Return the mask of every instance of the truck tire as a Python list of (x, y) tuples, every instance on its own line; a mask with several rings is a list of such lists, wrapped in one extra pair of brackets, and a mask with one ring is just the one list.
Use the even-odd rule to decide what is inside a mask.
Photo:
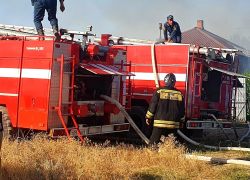
[[(130, 111), (128, 113), (138, 127), (146, 137), (150, 138), (151, 134), (152, 134), (153, 124), (152, 122), (150, 126), (149, 127), (146, 123), (145, 114), (146, 116), (147, 111), (147, 107), (141, 106), (132, 106)], [(129, 136), (130, 139), (136, 139), (140, 138), (139, 136), (132, 127), (130, 127)]]
[(0, 106), (0, 111), (2, 112), (2, 116), (3, 132), (3, 136), (4, 138), (8, 138), (9, 139), (14, 137), (15, 134), (16, 136), (16, 132), (12, 125), (9, 115), (7, 108), (3, 106)]

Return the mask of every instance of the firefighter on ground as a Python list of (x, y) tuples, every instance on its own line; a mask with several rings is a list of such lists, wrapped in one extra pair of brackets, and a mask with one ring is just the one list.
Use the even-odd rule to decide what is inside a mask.
[[(174, 43), (181, 43), (181, 38), (182, 40), (181, 33), (181, 32), (179, 24), (177, 22), (173, 21), (173, 16), (171, 15), (170, 14), (167, 18), (167, 22), (165, 22), (164, 27), (164, 34), (165, 42), (169, 42), (172, 41)], [(170, 37), (168, 39), (168, 35), (167, 33), (169, 32)]]
[(168, 134), (172, 133), (176, 136), (177, 135), (177, 131), (184, 120), (185, 112), (184, 99), (182, 93), (178, 89), (174, 88), (176, 82), (176, 78), (174, 74), (170, 73), (165, 76), (164, 80), (165, 86), (157, 89), (155, 91), (147, 112), (146, 117), (146, 124), (149, 125), (153, 122), (154, 127), (153, 130), (152, 134), (150, 138), (150, 145), (159, 143), (162, 135), (167, 136), (168, 136)]
[[(60, 38), (58, 26), (58, 19), (56, 18), (57, 6), (57, 0), (31, 0), (32, 4), (34, 7), (34, 23), (37, 30), (39, 36), (44, 36), (43, 28), (42, 23), (41, 23), (43, 19), (45, 14), (45, 9), (48, 13), (48, 20), (49, 20), (51, 25), (56, 39), (54, 40), (59, 41), (60, 39)], [(59, 0), (60, 2), (60, 9), (63, 13), (65, 9), (64, 3), (64, 0)]]

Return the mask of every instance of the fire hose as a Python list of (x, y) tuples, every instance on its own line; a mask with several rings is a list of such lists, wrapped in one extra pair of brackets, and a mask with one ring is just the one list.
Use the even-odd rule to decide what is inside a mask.
[[(233, 159), (226, 159), (216, 158), (201, 156), (191, 155), (185, 154), (183, 155), (187, 158), (185, 159), (194, 159), (199, 160), (212, 162), (226, 164), (235, 164), (246, 165), (250, 165), (250, 161), (241, 160)], [(126, 111), (119, 102), (105, 95), (100, 95), (100, 97), (115, 104), (121, 111), (134, 129), (139, 136), (144, 140), (146, 144), (149, 144), (149, 140), (140, 130), (136, 125), (132, 119)], [(219, 147), (203, 145), (192, 140), (187, 137), (179, 130), (176, 132), (184, 139), (190, 143), (201, 147), (217, 150), (231, 150), (242, 151), (246, 151), (250, 152), (250, 148), (229, 147)]]
[(140, 130), (136, 125), (132, 119), (123, 107), (119, 102), (113, 99), (108, 96), (104, 95), (100, 95), (100, 97), (112, 103), (116, 104), (116, 105), (121, 111), (123, 113), (125, 117), (134, 129), (139, 136), (144, 140), (146, 144), (149, 144), (149, 140)]
[[(112, 103), (117, 104), (115, 105), (119, 108), (126, 118), (131, 125), (139, 136), (143, 139), (146, 144), (149, 144), (149, 140), (140, 130), (136, 125), (132, 119), (123, 107), (119, 102), (105, 95), (101, 95), (100, 97)], [(219, 150), (228, 150), (245, 151), (249, 151), (250, 153), (250, 148), (246, 148), (232, 147), (219, 147), (213, 146), (203, 145), (192, 140), (186, 136), (179, 130), (177, 130), (177, 133), (184, 139), (188, 142), (194, 145), (210, 149)]]
[(249, 128), (249, 129), (246, 135), (241, 138), (240, 140), (236, 141), (232, 140), (226, 133), (222, 126), (217, 119), (213, 114), (208, 114), (208, 116), (212, 117), (217, 123), (224, 134), (231, 142), (236, 142), (237, 143), (242, 141), (249, 135), (250, 131), (250, 124), (248, 124)]
[(152, 64), (154, 75), (155, 83), (157, 88), (161, 87), (160, 86), (159, 79), (157, 71), (156, 63), (155, 58), (155, 43), (151, 44), (151, 52)]
[(205, 161), (214, 163), (229, 164), (247, 165), (250, 165), (250, 161), (235, 159), (228, 159), (216, 158), (203, 156), (191, 155), (185, 155), (186, 159), (193, 159)]
[(246, 148), (234, 147), (220, 147), (212, 146), (204, 145), (200, 143), (196, 142), (192, 140), (186, 136), (179, 130), (177, 130), (177, 132), (183, 139), (192, 144), (197, 146), (202, 147), (209, 149), (218, 150), (227, 150), (231, 151), (229, 150), (240, 151), (246, 151), (250, 152), (250, 148)]
[[(126, 111), (119, 102), (105, 95), (101, 95), (100, 97), (115, 104), (121, 111), (139, 136), (143, 139), (146, 144), (149, 144), (149, 140), (140, 130)], [(250, 161), (238, 160), (224, 159), (208, 157), (192, 155), (186, 155), (184, 156), (188, 159), (194, 159), (213, 162), (218, 162), (226, 164), (233, 164), (250, 165)], [(177, 130), (177, 132), (183, 139), (192, 144), (198, 146), (210, 149), (219, 150), (229, 150), (242, 151), (246, 151), (250, 152), (250, 148), (230, 147), (220, 147), (204, 145), (199, 143), (192, 140), (186, 136), (179, 130)], [(155, 44), (152, 44), (151, 47), (152, 63), (155, 80), (156, 87), (158, 88), (159, 86), (159, 79), (158, 74), (156, 68), (155, 55), (154, 50)], [(246, 137), (247, 137), (250, 132), (250, 124), (249, 126), (249, 130), (247, 134), (239, 141), (241, 141)], [(220, 125), (218, 121), (217, 123)], [(212, 115), (209, 116), (213, 117)]]

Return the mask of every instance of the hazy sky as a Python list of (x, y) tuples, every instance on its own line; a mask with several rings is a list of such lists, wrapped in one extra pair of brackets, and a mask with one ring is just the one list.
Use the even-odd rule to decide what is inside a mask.
[[(205, 29), (222, 37), (230, 37), (234, 32), (250, 38), (250, 10), (250, 0), (165, 0), (65, 0), (66, 11), (62, 13), (58, 10), (59, 27), (72, 30), (85, 31), (88, 24), (93, 26), (93, 33), (95, 33), (99, 36), (105, 33), (113, 34), (115, 36), (120, 36), (132, 38), (149, 39), (154, 40), (159, 37), (158, 25), (161, 21), (163, 24), (166, 20), (166, 16), (170, 14), (174, 15), (174, 20), (180, 24), (182, 32), (196, 27), (197, 20), (204, 20), (204, 25)], [(0, 24), (9, 24), (27, 26), (33, 26), (33, 8), (31, 5), (30, 0), (8, 0), (1, 3), (0, 18)], [(43, 22), (45, 28), (50, 28), (50, 25), (46, 16)]]

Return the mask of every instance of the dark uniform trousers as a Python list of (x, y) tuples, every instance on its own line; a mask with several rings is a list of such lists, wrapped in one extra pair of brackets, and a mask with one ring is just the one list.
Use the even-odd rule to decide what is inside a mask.
[(175, 43), (181, 43), (182, 38), (180, 34), (179, 36), (177, 36), (173, 37), (172, 42)]
[(44, 18), (45, 13), (45, 9), (48, 13), (48, 19), (50, 22), (51, 26), (55, 26), (54, 25), (58, 28), (58, 21), (56, 17), (57, 7), (57, 0), (32, 0), (32, 4), (34, 5), (34, 23), (36, 27), (37, 30), (42, 30), (43, 28), (42, 23), (41, 23)]
[(177, 134), (177, 129), (172, 129), (162, 128), (154, 127), (152, 134), (150, 138), (150, 142), (149, 143), (150, 145), (157, 144), (160, 142), (161, 136), (169, 137), (168, 136), (168, 135), (173, 134), (176, 138)]
[(177, 130), (182, 122), (184, 122), (185, 118), (185, 112), (184, 99), (182, 93), (178, 89), (165, 87), (160, 87), (162, 88), (159, 88), (155, 91), (151, 101), (145, 118), (153, 120), (154, 126), (152, 134), (150, 140), (150, 144), (159, 143), (162, 135), (167, 137), (167, 135), (173, 133), (175, 137), (177, 134)]

